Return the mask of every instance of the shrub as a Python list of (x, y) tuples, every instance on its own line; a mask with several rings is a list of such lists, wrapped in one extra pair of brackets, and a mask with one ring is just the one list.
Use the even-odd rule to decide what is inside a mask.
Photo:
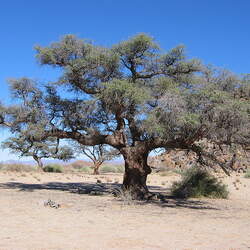
[(72, 168), (77, 169), (82, 169), (85, 165), (86, 167), (86, 162), (82, 160), (77, 160), (75, 161), (70, 164), (72, 167)]
[(62, 173), (63, 171), (62, 167), (59, 165), (55, 164), (51, 164), (44, 167), (44, 172), (58, 173)]
[(243, 176), (246, 178), (250, 178), (250, 170), (249, 167), (246, 171), (245, 175)]
[(116, 171), (114, 166), (106, 165), (100, 167), (100, 171), (103, 173), (114, 173)]
[(93, 169), (91, 167), (85, 166), (87, 167), (83, 167), (79, 169), (79, 173), (80, 172), (88, 173), (89, 174), (93, 172)]
[(182, 176), (185, 175), (188, 170), (189, 169), (182, 169), (177, 168), (173, 169), (173, 171), (175, 174), (182, 175)]
[(4, 164), (2, 163), (0, 163), (0, 170), (4, 169)]
[(124, 171), (124, 166), (120, 165), (105, 165), (100, 167), (100, 172), (103, 173), (123, 173)]
[(186, 171), (183, 175), (182, 180), (178, 182), (174, 182), (172, 187), (171, 190), (173, 195), (178, 198), (196, 198), (200, 197), (217, 198), (224, 198), (224, 199), (228, 197), (228, 191), (226, 185), (222, 184), (213, 176), (206, 171), (198, 168), (190, 168), (190, 169)]
[(125, 169), (123, 165), (117, 165), (116, 167), (115, 165), (116, 173), (124, 173)]

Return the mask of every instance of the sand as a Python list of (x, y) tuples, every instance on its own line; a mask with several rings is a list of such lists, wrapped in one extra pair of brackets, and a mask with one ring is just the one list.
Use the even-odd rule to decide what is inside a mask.
[[(133, 202), (129, 205), (108, 193), (122, 181), (122, 175), (114, 174), (97, 176), (82, 174), (28, 173), (0, 172), (0, 250), (15, 250), (30, 249), (34, 250), (63, 249), (159, 249), (250, 249), (250, 179), (246, 179), (241, 176), (224, 177), (222, 181), (229, 185), (230, 195), (228, 200), (203, 199), (179, 200), (169, 199), (165, 202), (156, 201), (148, 203), (142, 202)], [(154, 174), (149, 176), (149, 183), (151, 190), (167, 192), (172, 182), (178, 179), (177, 175), (163, 176)], [(49, 199), (61, 205), (59, 210), (43, 204)], [(83, 194), (87, 190), (97, 190), (105, 191), (104, 195)], [(102, 184), (96, 184), (98, 178)]]

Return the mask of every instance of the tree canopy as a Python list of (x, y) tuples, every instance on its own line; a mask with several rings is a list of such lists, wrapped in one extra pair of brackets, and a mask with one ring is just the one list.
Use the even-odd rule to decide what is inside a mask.
[(2, 148), (7, 148), (13, 153), (18, 154), (19, 157), (32, 157), (36, 162), (40, 170), (44, 171), (44, 165), (42, 159), (52, 158), (67, 161), (75, 157), (72, 149), (67, 146), (59, 146), (60, 140), (53, 137), (46, 138), (45, 140), (37, 141), (32, 140), (24, 134), (20, 133), (15, 133), (15, 136), (9, 138), (5, 140), (2, 144)]
[(151, 170), (147, 163), (148, 154), (156, 148), (179, 149), (194, 151), (200, 164), (207, 164), (211, 161), (219, 162), (224, 171), (228, 172), (228, 165), (216, 158), (215, 154), (204, 149), (201, 142), (205, 140), (217, 146), (226, 145), (249, 148), (250, 138), (250, 79), (249, 75), (237, 76), (225, 70), (217, 70), (210, 66), (204, 66), (199, 60), (186, 58), (184, 46), (178, 46), (166, 52), (162, 50), (152, 37), (144, 34), (139, 34), (110, 48), (99, 46), (71, 35), (66, 35), (58, 42), (53, 43), (47, 47), (36, 46), (38, 62), (42, 65), (48, 65), (60, 69), (61, 75), (56, 82), (47, 83), (41, 86), (31, 79), (25, 78), (11, 80), (10, 83), (13, 96), (21, 101), (17, 104), (10, 106), (1, 106), (0, 120), (3, 125), (7, 126), (15, 133), (23, 132), (31, 141), (39, 141), (51, 137), (62, 139), (72, 139), (85, 146), (91, 146), (107, 144), (118, 150), (125, 160), (125, 170), (123, 187), (131, 189), (137, 198), (145, 198), (149, 194), (146, 184), (146, 179)]

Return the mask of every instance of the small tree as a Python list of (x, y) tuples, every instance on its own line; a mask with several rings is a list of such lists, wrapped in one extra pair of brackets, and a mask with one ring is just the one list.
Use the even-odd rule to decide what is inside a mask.
[(98, 175), (100, 166), (106, 161), (109, 161), (119, 156), (120, 154), (118, 150), (112, 148), (105, 145), (87, 146), (82, 145), (78, 144), (74, 144), (74, 147), (79, 154), (83, 154), (86, 156), (93, 162), (94, 168), (93, 174)]
[(45, 140), (37, 142), (38, 141), (33, 141), (23, 135), (20, 134), (16, 137), (11, 137), (2, 143), (2, 147), (10, 149), (12, 153), (16, 153), (21, 157), (32, 157), (36, 162), (40, 170), (44, 171), (44, 165), (42, 161), (42, 159), (46, 158), (50, 158), (59, 159), (65, 161), (66, 161), (73, 158), (74, 157), (73, 152), (70, 147), (64, 146), (59, 146), (59, 139), (50, 137)]

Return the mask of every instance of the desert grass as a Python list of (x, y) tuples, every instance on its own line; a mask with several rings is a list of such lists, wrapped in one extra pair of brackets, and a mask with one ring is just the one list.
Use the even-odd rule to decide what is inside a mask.
[(0, 171), (18, 172), (34, 172), (38, 171), (38, 168), (35, 166), (26, 164), (18, 163), (10, 163), (4, 164), (6, 163), (1, 163), (0, 166)]

